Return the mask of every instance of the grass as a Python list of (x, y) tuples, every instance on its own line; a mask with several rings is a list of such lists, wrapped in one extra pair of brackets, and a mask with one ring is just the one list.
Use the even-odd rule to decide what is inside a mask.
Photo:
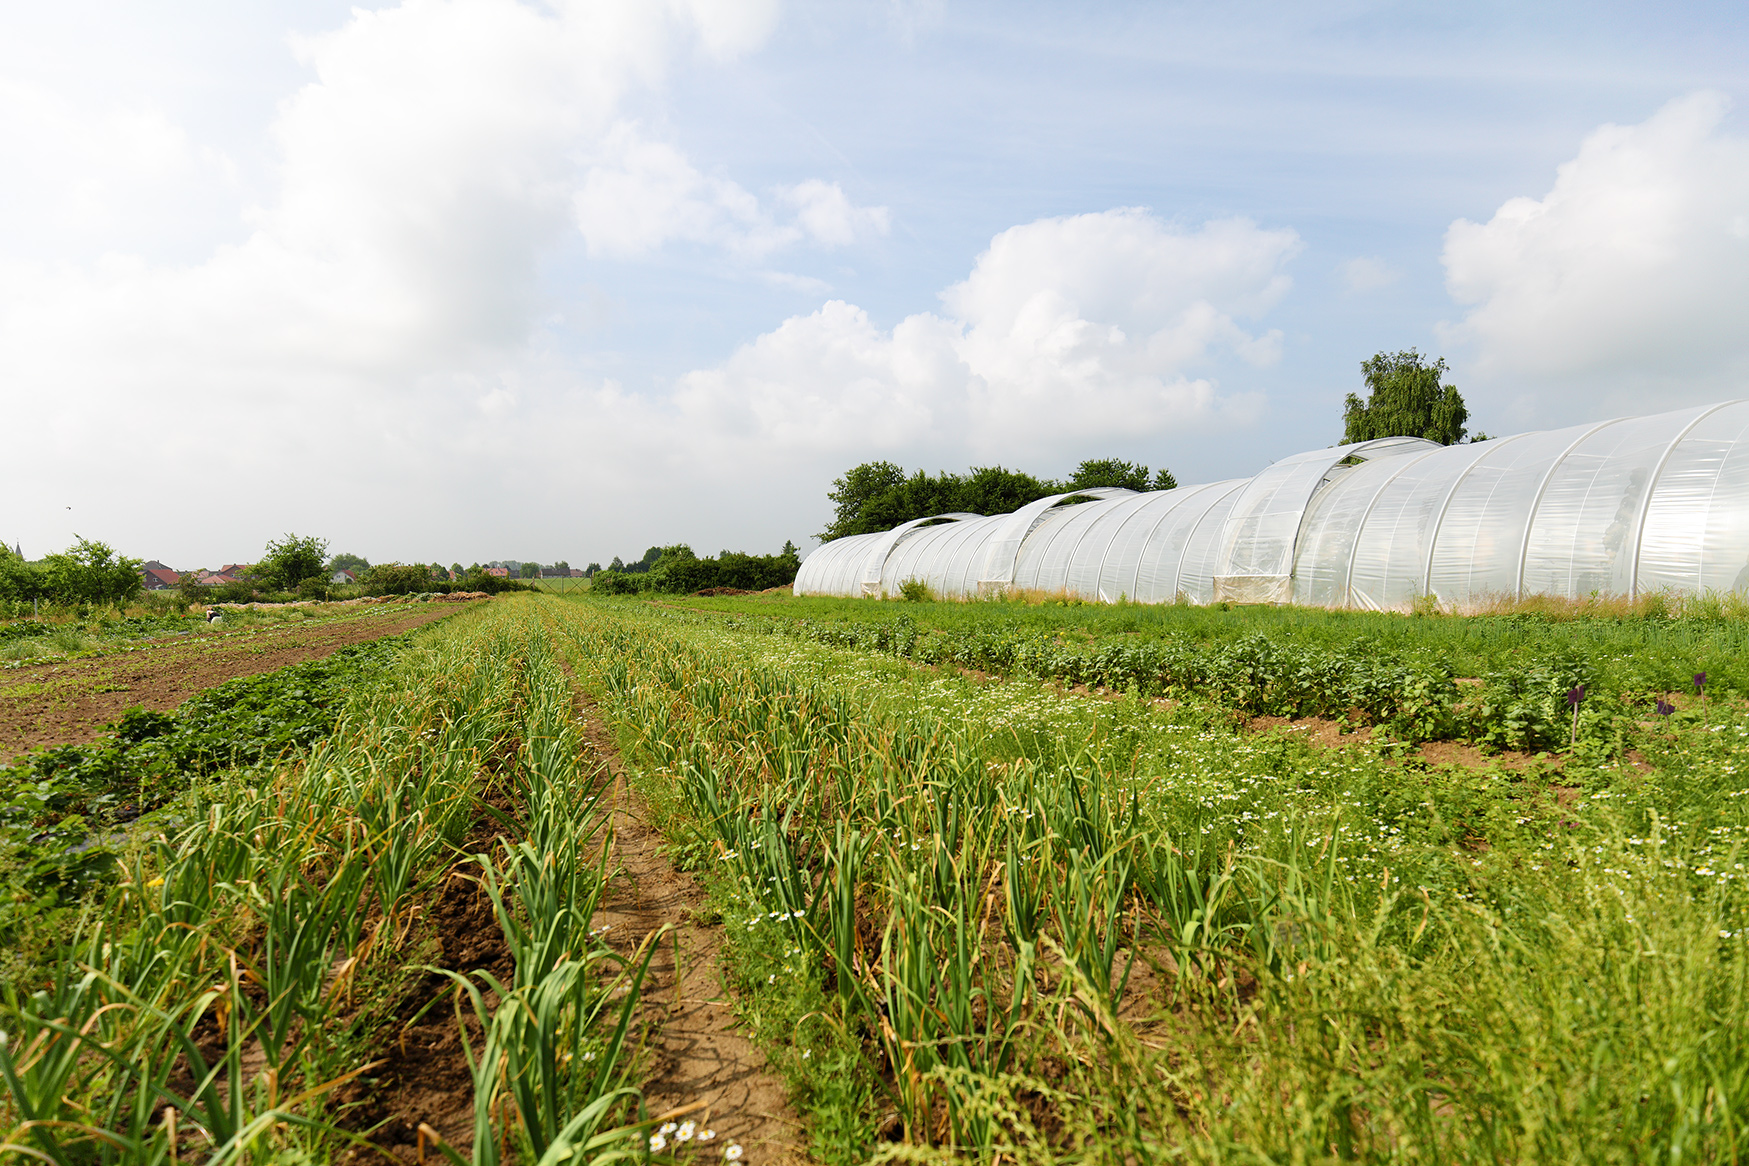
[[(1740, 1156), (1749, 1083), (1744, 872), (1749, 717), (1732, 701), (1628, 725), (1622, 753), (1592, 759), (1578, 794), (1538, 773), (1461, 770), (1396, 759), (1380, 748), (1320, 749), (1280, 736), (1237, 734), (1218, 699), (1176, 705), (1070, 699), (1023, 678), (994, 684), (893, 659), (629, 604), (571, 603), (577, 659), (590, 665), (652, 789), (666, 784), (685, 811), (665, 816), (681, 852), (710, 851), (727, 924), (767, 938), (736, 951), (744, 1008), (784, 1065), (815, 1049), (814, 1036), (767, 1021), (803, 1000), (853, 1059), (816, 1072), (799, 1099), (815, 1113), (816, 1153), (835, 1158), (877, 1158), (1138, 1161), (1728, 1161)], [(1255, 613), (1266, 631), (1293, 626), (1296, 613)]]

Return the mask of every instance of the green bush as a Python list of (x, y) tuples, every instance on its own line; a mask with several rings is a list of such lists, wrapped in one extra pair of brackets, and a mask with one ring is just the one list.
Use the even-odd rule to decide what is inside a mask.
[(900, 599), (911, 602), (933, 602), (936, 598), (934, 592), (925, 581), (914, 578), (904, 580), (899, 586)]
[(360, 582), (366, 594), (375, 595), (400, 595), (431, 592), (433, 584), (429, 568), (423, 565), (392, 562), (373, 566), (364, 572)]

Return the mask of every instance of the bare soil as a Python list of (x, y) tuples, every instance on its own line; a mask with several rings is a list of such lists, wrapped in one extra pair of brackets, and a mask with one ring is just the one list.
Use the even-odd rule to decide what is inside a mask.
[(702, 890), (688, 874), (676, 870), (661, 850), (661, 835), (650, 826), (648, 811), (628, 786), (611, 731), (587, 695), (579, 701), (579, 716), (590, 744), (607, 765), (613, 809), (615, 875), (593, 926), (607, 926), (606, 940), (617, 952), (630, 956), (648, 936), (668, 926), (651, 961), (642, 995), (649, 1073), (643, 1085), (651, 1114), (703, 1102), (704, 1108), (687, 1116), (716, 1131), (716, 1146), (739, 1143), (754, 1166), (806, 1162), (801, 1124), (787, 1101), (786, 1090), (737, 1023), (719, 967), (722, 941), (721, 924), (705, 922), (706, 902)]
[(456, 613), (460, 606), (422, 606), (416, 611), (369, 612), (340, 619), (206, 634), (144, 645), (111, 655), (24, 667), (0, 673), (0, 759), (9, 760), (35, 746), (85, 743), (96, 738), (130, 706), (167, 712), (204, 689), (238, 677), (254, 676), (292, 664), (324, 658), (342, 647), (405, 632)]

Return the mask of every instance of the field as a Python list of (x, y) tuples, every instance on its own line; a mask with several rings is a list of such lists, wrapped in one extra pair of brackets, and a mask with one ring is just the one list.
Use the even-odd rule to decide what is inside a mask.
[[(53, 1161), (618, 1160), (1405, 1162), (1731, 1161), (1741, 1156), (1749, 1092), (1744, 867), (1749, 729), (1741, 620), (1719, 610), (1407, 618), (1296, 611), (723, 599), (662, 602), (527, 594), (479, 606), (328, 673), (186, 708), (134, 742), (119, 738), (59, 805), (27, 804), (16, 776), (9, 878), (41, 907), (12, 914), (0, 1123), (13, 1150)], [(281, 746), (248, 751), (247, 709), (300, 721)], [(91, 863), (24, 851), (56, 827), (98, 844)]]
[[(48, 635), (10, 641), (36, 649), (0, 672), (0, 763), (31, 747), (87, 741), (130, 706), (167, 711), (201, 690), (235, 677), (252, 675), (328, 655), (339, 647), (409, 630), (449, 613), (447, 608), (418, 604), (387, 604), (362, 607), (336, 607), (289, 613), (295, 618), (236, 613), (209, 627), (203, 617), (125, 621), (97, 631), (76, 627), (60, 628)], [(29, 631), (34, 625), (14, 624), (12, 628)]]

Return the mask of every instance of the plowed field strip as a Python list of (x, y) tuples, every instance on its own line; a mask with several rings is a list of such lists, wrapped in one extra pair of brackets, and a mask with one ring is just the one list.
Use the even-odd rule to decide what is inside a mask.
[(9, 760), (35, 746), (83, 743), (94, 739), (127, 708), (137, 705), (157, 711), (169, 711), (200, 691), (238, 677), (253, 676), (293, 664), (324, 658), (342, 647), (412, 630), (463, 609), (465, 605), (420, 606), (417, 610), (402, 609), (316, 623), (236, 631), (143, 646), (136, 650), (85, 660), (66, 661), (7, 671), (0, 683), (0, 759)]

